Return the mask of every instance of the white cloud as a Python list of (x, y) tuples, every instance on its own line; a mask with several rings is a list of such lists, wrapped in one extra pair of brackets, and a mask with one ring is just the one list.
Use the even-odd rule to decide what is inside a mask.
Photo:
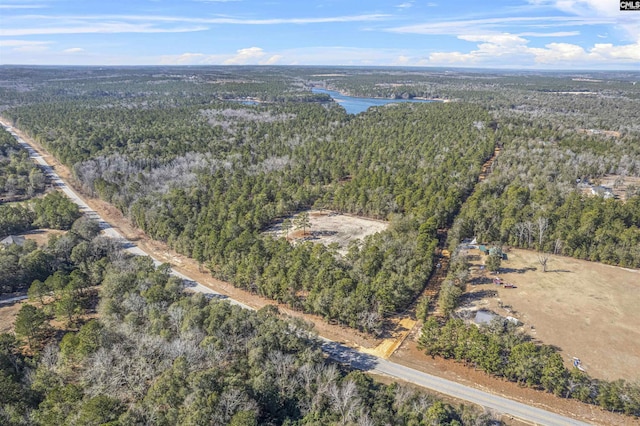
[(619, 3), (608, 0), (537, 0), (530, 2), (539, 5), (546, 5), (554, 7), (565, 12), (577, 15), (590, 15), (597, 14), (601, 16), (615, 16), (619, 14)]
[(278, 62), (282, 58), (281, 55), (268, 55), (262, 48), (256, 47), (251, 47), (238, 50), (234, 56), (225, 60), (222, 64), (227, 65), (272, 65)]
[[(640, 62), (640, 42), (626, 45), (596, 44), (592, 48), (586, 49), (576, 44), (554, 42), (547, 44), (543, 47), (528, 47), (529, 41), (518, 35), (505, 33), (505, 34), (460, 35), (459, 39), (478, 43), (476, 49), (466, 53), (462, 52), (436, 52), (429, 55), (428, 65), (481, 66), (507, 66), (511, 67), (522, 66), (532, 67), (538, 65), (546, 67), (564, 68), (571, 67), (596, 67), (632, 64)], [(504, 57), (508, 58), (508, 63), (505, 63)]]
[[(381, 20), (388, 16), (380, 14), (365, 14), (363, 15), (352, 15), (306, 18), (243, 19), (226, 17), (206, 18), (197, 18), (173, 16), (141, 15), (105, 15), (59, 16), (35, 15), (13, 17), (12, 22), (24, 21), (29, 23), (29, 27), (9, 26), (5, 25), (0, 30), (0, 36), (18, 36), (52, 34), (121, 33), (170, 33), (193, 32), (208, 30), (210, 25), (265, 25), (343, 23)], [(161, 24), (184, 24), (187, 26), (172, 27), (164, 26)], [(38, 22), (42, 25), (33, 26), (33, 22)]]
[(0, 36), (48, 35), (63, 34), (78, 34), (101, 33), (173, 33), (190, 32), (207, 30), (209, 28), (202, 26), (187, 27), (165, 28), (155, 27), (149, 24), (135, 24), (119, 22), (110, 22), (108, 23), (96, 23), (77, 26), (56, 27), (24, 28), (4, 28), (0, 29)]
[(485, 62), (493, 62), (497, 59), (504, 63), (503, 57), (509, 56), (511, 65), (527, 48), (528, 40), (514, 34), (503, 33), (501, 34), (485, 34), (461, 35), (457, 37), (462, 40), (479, 43), (476, 50), (471, 51), (467, 53), (457, 52), (435, 52), (429, 55), (429, 59), (428, 63), (432, 65), (481, 65)]
[(545, 48), (532, 48), (528, 51), (535, 56), (535, 62), (544, 64), (548, 64), (585, 61), (586, 57), (586, 52), (582, 47), (574, 44), (562, 43), (550, 43), (545, 46)]
[(634, 41), (640, 39), (640, 14), (636, 13), (621, 13), (619, 9), (619, 2), (612, 0), (528, 0), (531, 4), (551, 7), (572, 15), (586, 19), (595, 17), (608, 19), (612, 25), (620, 28), (626, 33), (630, 40)]
[(427, 22), (406, 26), (387, 28), (388, 32), (413, 34), (436, 35), (452, 35), (456, 36), (466, 34), (497, 33), (503, 33), (506, 28), (512, 28), (517, 25), (519, 29), (532, 28), (542, 28), (572, 26), (607, 24), (614, 24), (615, 20), (611, 18), (594, 16), (588, 17), (553, 16), (538, 17), (526, 16), (509, 17), (443, 21)]
[(279, 54), (265, 52), (262, 48), (256, 47), (251, 47), (240, 49), (234, 54), (214, 54), (192, 53), (185, 53), (178, 55), (165, 55), (161, 56), (158, 62), (163, 65), (273, 65), (278, 63), (284, 58)]
[(14, 47), (19, 46), (17, 47), (28, 45), (43, 45), (50, 44), (53, 42), (47, 41), (38, 41), (16, 40), (0, 40), (0, 47)]
[(590, 54), (598, 56), (604, 59), (627, 60), (640, 61), (640, 41), (634, 44), (615, 46), (609, 43), (605, 44), (595, 44), (593, 48), (591, 49)]
[(395, 64), (399, 66), (406, 65), (410, 64), (411, 60), (412, 59), (408, 56), (404, 55), (401, 55), (397, 57), (395, 61)]
[(275, 54), (277, 55), (273, 55), (268, 59), (262, 63), (260, 64), (263, 65), (274, 65), (276, 64), (283, 59), (282, 55)]
[(290, 49), (274, 52), (269, 52), (257, 47), (253, 47), (239, 50), (233, 54), (215, 54), (187, 53), (179, 55), (166, 55), (161, 57), (158, 62), (163, 65), (182, 64), (198, 65), (213, 64), (219, 65), (223, 64), (232, 65), (250, 64), (267, 65), (275, 64), (286, 65), (381, 65), (385, 66), (402, 65), (418, 65), (419, 55), (415, 52), (407, 52), (401, 49), (356, 48), (337, 46), (331, 47), (315, 47)]
[(614, 45), (609, 43), (603, 44), (596, 44), (591, 48), (586, 50), (580, 46), (574, 44), (560, 43), (552, 43), (545, 45), (545, 48), (532, 48), (528, 50), (535, 56), (536, 63), (547, 64), (570, 63), (586, 63), (590, 64), (601, 63), (631, 63), (640, 61), (640, 42), (627, 45)]
[(184, 54), (173, 57), (166, 56), (164, 60), (160, 63), (165, 64), (176, 64), (174, 65), (183, 64), (196, 64), (200, 62), (206, 55), (199, 53), (184, 53)]
[(409, 65), (416, 62), (415, 58), (419, 53), (402, 49), (366, 48), (361, 48), (342, 46), (322, 46), (318, 47), (300, 48), (283, 50), (277, 53), (283, 57), (279, 62), (280, 64), (295, 65), (333, 65), (356, 66), (376, 65), (389, 66), (400, 65), (399, 61)]
[(214, 24), (226, 24), (249, 25), (266, 25), (289, 24), (304, 24), (327, 23), (342, 23), (366, 21), (377, 21), (389, 17), (389, 15), (381, 14), (366, 14), (362, 15), (354, 15), (327, 17), (309, 18), (283, 18), (261, 19), (216, 18), (206, 18), (194, 20), (193, 18), (179, 18), (188, 22), (198, 22)]
[(251, 47), (238, 50), (235, 56), (224, 61), (224, 65), (243, 65), (254, 62), (266, 55), (263, 49), (258, 47)]
[(62, 51), (65, 53), (80, 53), (85, 51), (85, 49), (77, 47), (73, 48), (69, 48)]
[(30, 53), (35, 53), (47, 51), (50, 47), (43, 45), (23, 45), (25, 46), (16, 47), (12, 49), (13, 52)]
[(397, 8), (405, 9), (406, 8), (411, 8), (413, 6), (413, 2), (406, 2), (396, 5)]
[(34, 4), (30, 5), (8, 4), (0, 4), (0, 9), (34, 9), (43, 8), (46, 6), (42, 5), (38, 5)]
[(0, 40), (0, 48), (8, 48), (12, 52), (29, 53), (33, 53), (42, 52), (48, 50), (49, 46), (53, 42), (47, 41), (38, 41), (16, 40)]
[(525, 44), (528, 42), (524, 39), (516, 35), (507, 33), (503, 33), (501, 34), (491, 34), (469, 35), (462, 35), (458, 36), (459, 39), (467, 41), (476, 42), (486, 42), (492, 44), (503, 46), (509, 46)]
[(473, 53), (449, 52), (436, 52), (429, 55), (429, 58), (426, 64), (439, 65), (449, 65), (462, 66), (471, 64), (475, 64), (477, 61), (477, 57)]
[(517, 36), (540, 37), (568, 37), (581, 35), (579, 31), (561, 31), (559, 32), (526, 32), (518, 33)]
[(18, 16), (14, 19), (23, 19), (31, 21), (38, 20), (67, 21), (141, 21), (148, 23), (169, 22), (177, 22), (195, 24), (222, 24), (255, 25), (298, 24), (329, 23), (372, 21), (379, 21), (391, 16), (387, 14), (371, 14), (347, 15), (320, 17), (285, 18), (248, 19), (242, 18), (224, 17), (204, 18), (177, 16), (153, 15), (120, 15), (107, 14), (103, 15), (63, 15), (59, 16), (39, 15)]

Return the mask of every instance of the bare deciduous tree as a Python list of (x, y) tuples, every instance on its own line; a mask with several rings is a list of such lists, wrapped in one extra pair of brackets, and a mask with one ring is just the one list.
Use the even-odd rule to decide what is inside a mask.
[(543, 272), (547, 272), (547, 267), (549, 259), (549, 255), (548, 253), (540, 252), (537, 257), (538, 259), (538, 261), (543, 268)]
[(532, 242), (533, 235), (535, 230), (535, 225), (532, 221), (527, 221), (523, 223), (524, 229), (525, 229), (528, 241), (527, 245), (528, 249), (531, 246)]
[(519, 222), (515, 224), (515, 230), (517, 237), (517, 241), (518, 245), (520, 245), (526, 234), (526, 229), (524, 224), (525, 223)]
[(554, 254), (557, 255), (561, 253), (562, 247), (562, 240), (559, 238), (557, 238), (554, 244)]
[(382, 318), (376, 308), (372, 310), (367, 312), (360, 312), (358, 315), (359, 324), (364, 330), (368, 331), (372, 331), (377, 334), (379, 334), (381, 326), (381, 322)]
[(329, 393), (331, 398), (331, 408), (340, 415), (340, 424), (345, 425), (354, 420), (357, 414), (360, 403), (360, 399), (358, 396), (356, 384), (353, 380), (348, 380), (340, 386), (340, 385), (333, 384), (329, 389)]
[(537, 219), (538, 237), (539, 250), (542, 251), (544, 238), (549, 225), (548, 219), (544, 217), (540, 217)]

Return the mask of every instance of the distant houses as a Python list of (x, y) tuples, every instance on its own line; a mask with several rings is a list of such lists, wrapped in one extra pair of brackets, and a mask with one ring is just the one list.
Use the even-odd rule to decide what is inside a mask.
[(473, 320), (474, 323), (479, 326), (485, 325), (486, 326), (499, 319), (502, 321), (507, 321), (518, 326), (523, 324), (517, 319), (511, 316), (504, 317), (489, 311), (484, 310), (480, 310), (475, 312), (476, 314)]
[(597, 185), (599, 186), (592, 186), (591, 189), (591, 194), (595, 196), (599, 196), (605, 198), (605, 199), (614, 198), (614, 195), (613, 190), (607, 187), (601, 186)]
[(576, 181), (577, 187), (585, 194), (589, 194), (593, 196), (598, 196), (604, 198), (604, 199), (615, 198), (615, 195), (612, 188), (600, 185), (594, 185), (587, 179), (581, 179), (577, 178)]
[(0, 243), (3, 247), (7, 247), (14, 244), (19, 246), (23, 246), (26, 240), (25, 237), (19, 236), (15, 236), (11, 235), (1, 240)]
[(473, 320), (475, 324), (480, 325), (489, 325), (494, 319), (499, 318), (499, 315), (497, 315), (491, 312), (482, 310), (478, 310)]

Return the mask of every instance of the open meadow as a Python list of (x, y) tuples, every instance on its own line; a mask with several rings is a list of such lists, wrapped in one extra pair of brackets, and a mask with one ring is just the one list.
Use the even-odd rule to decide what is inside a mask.
[(512, 249), (508, 254), (508, 260), (503, 262), (499, 275), (505, 282), (514, 284), (516, 288), (506, 288), (489, 282), (495, 276), (480, 268), (484, 258), (477, 250), (469, 250), (472, 266), (472, 282), (477, 283), (468, 286), (462, 309), (474, 308), (491, 310), (500, 315), (514, 317), (523, 323), (524, 330), (536, 339), (559, 348), (567, 366), (571, 368), (573, 357), (579, 358), (585, 371), (593, 377), (610, 380), (621, 379), (632, 381), (640, 380), (640, 309), (640, 271), (558, 256), (550, 256), (547, 272), (543, 272), (535, 251)]

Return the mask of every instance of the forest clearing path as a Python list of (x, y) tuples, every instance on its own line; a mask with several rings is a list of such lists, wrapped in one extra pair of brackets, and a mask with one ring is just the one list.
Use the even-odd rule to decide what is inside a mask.
[[(430, 314), (440, 317), (443, 315), (440, 307), (435, 300), (439, 293), (441, 285), (447, 277), (450, 260), (450, 254), (446, 248), (449, 229), (452, 224), (451, 222), (447, 227), (438, 230), (438, 241), (437, 250), (438, 256), (437, 261), (439, 266), (432, 273), (428, 280), (422, 293), (417, 297), (415, 303), (408, 309), (414, 313), (418, 302), (427, 297), (431, 300), (430, 305), (434, 306)], [(478, 184), (485, 180), (487, 176), (491, 173), (494, 162), (501, 152), (501, 146), (495, 145), (493, 154), (483, 164), (475, 186), (469, 195), (462, 201), (460, 209), (468, 198), (472, 196), (476, 189)], [(401, 339), (404, 341), (407, 335), (412, 335), (416, 340), (420, 330), (414, 328), (421, 326), (420, 322), (416, 321), (411, 330)], [(460, 210), (459, 208), (454, 217), (455, 217)], [(399, 344), (396, 350), (401, 346)]]

